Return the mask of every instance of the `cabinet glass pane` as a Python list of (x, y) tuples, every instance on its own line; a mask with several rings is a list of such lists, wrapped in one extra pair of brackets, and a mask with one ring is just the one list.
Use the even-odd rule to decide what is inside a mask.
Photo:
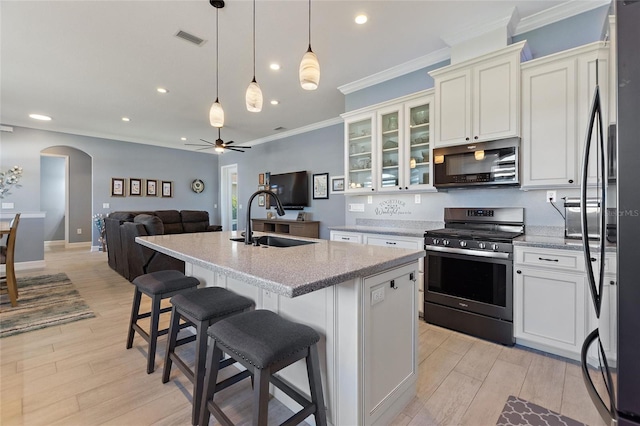
[(349, 152), (349, 160), (348, 187), (352, 189), (368, 187), (372, 187), (372, 119), (364, 120), (348, 124)]
[(380, 145), (382, 164), (379, 180), (382, 187), (397, 186), (398, 184), (400, 153), (399, 148), (398, 111), (387, 114), (381, 116), (381, 125), (382, 133), (380, 136), (381, 145)]
[(416, 185), (429, 184), (430, 162), (430, 141), (431, 139), (429, 117), (429, 103), (411, 108), (409, 116), (410, 123), (409, 128), (409, 149), (408, 168), (410, 171), (410, 185)]

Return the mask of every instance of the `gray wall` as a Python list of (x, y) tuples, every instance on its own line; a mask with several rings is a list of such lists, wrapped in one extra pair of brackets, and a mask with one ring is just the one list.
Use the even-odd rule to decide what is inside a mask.
[[(239, 212), (239, 229), (245, 229), (246, 204), (252, 193), (257, 190), (259, 173), (269, 172), (274, 174), (304, 170), (308, 171), (310, 206), (303, 211), (311, 213), (311, 219), (320, 221), (320, 237), (329, 239), (328, 227), (344, 224), (345, 209), (344, 195), (330, 194), (328, 199), (312, 199), (311, 182), (313, 173), (329, 173), (330, 177), (344, 174), (343, 145), (343, 125), (339, 124), (271, 142), (258, 145), (244, 153), (224, 153), (219, 159), (220, 166), (238, 163), (238, 191), (239, 203), (243, 207)], [(266, 218), (266, 209), (257, 206), (257, 200), (253, 200), (252, 218)], [(297, 211), (287, 211), (285, 219), (296, 220)]]
[[(216, 224), (220, 221), (218, 210), (213, 207), (218, 203), (218, 156), (208, 154), (84, 136), (15, 127), (12, 133), (5, 132), (1, 134), (1, 146), (0, 169), (4, 170), (16, 164), (23, 167), (22, 188), (13, 191), (12, 195), (2, 201), (15, 203), (13, 212), (41, 212), (40, 197), (40, 152), (51, 147), (69, 147), (85, 152), (92, 160), (92, 176), (87, 176), (85, 172), (79, 171), (77, 176), (70, 176), (71, 183), (78, 181), (91, 182), (90, 189), (82, 193), (91, 199), (91, 211), (83, 214), (83, 220), (90, 220), (93, 214), (122, 210), (139, 210), (182, 209), (205, 210), (209, 212), (211, 223)], [(110, 197), (111, 177), (153, 179), (173, 181), (173, 198), (149, 197)], [(206, 183), (204, 192), (197, 194), (191, 191), (190, 184), (194, 178), (200, 178)], [(97, 229), (89, 223), (92, 234), (92, 245), (98, 246)], [(103, 203), (109, 203), (109, 208), (103, 208)]]
[(66, 159), (63, 157), (51, 156), (42, 155), (41, 160), (41, 210), (46, 213), (44, 221), (44, 241), (65, 241), (65, 217), (66, 171)]

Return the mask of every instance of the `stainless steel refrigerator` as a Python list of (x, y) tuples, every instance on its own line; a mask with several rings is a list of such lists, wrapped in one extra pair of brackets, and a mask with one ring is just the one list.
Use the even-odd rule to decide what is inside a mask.
[[(604, 273), (602, 267), (594, 269), (593, 265), (604, 264), (590, 261), (594, 257), (605, 256), (607, 225), (612, 229), (612, 215), (617, 221), (617, 230), (610, 233), (608, 247), (614, 246), (617, 259), (617, 359), (608, 359), (598, 339), (606, 331), (595, 329), (587, 338), (582, 349), (582, 372), (591, 398), (606, 424), (613, 425), (640, 426), (640, 250), (637, 246), (640, 242), (640, 1), (619, 1), (614, 1), (617, 50), (617, 122), (616, 137), (609, 141), (615, 149), (607, 149), (607, 143), (600, 114), (599, 89), (595, 91), (591, 114), (589, 133), (594, 133), (594, 138), (587, 137), (583, 162), (582, 203), (586, 202), (587, 191), (593, 190), (585, 186), (590, 149), (599, 152), (594, 157), (601, 174), (598, 196), (602, 199), (601, 215), (599, 219), (600, 237), (597, 247), (589, 248), (589, 241), (584, 241), (589, 286), (594, 309), (599, 316), (602, 305)], [(599, 353), (600, 377), (605, 384), (599, 394), (594, 382), (595, 378), (594, 369), (587, 364), (588, 350)], [(588, 225), (585, 212), (582, 225), (584, 235)], [(613, 173), (606, 173), (614, 164), (613, 158), (617, 159)], [(606, 205), (613, 205), (608, 220)], [(615, 202), (607, 204), (607, 198)]]

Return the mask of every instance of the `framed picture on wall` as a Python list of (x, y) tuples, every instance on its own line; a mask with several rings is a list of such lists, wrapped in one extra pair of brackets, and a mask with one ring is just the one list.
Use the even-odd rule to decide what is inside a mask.
[(162, 181), (162, 194), (161, 192), (162, 197), (172, 197), (172, 182), (170, 181)]
[(112, 178), (111, 181), (111, 196), (120, 196), (124, 197), (125, 195), (125, 179), (123, 178)]
[(343, 176), (335, 176), (331, 178), (331, 189), (330, 193), (343, 193), (344, 191), (345, 177)]
[(152, 196), (154, 197), (158, 195), (157, 188), (158, 181), (156, 180), (149, 180), (149, 178), (146, 182), (146, 196)]
[(258, 197), (258, 206), (263, 207), (265, 206), (265, 194), (259, 194)]
[(264, 185), (265, 183), (265, 177), (264, 173), (260, 173), (258, 176), (258, 184), (260, 185)]
[(142, 179), (136, 178), (130, 178), (129, 181), (129, 195), (132, 196), (141, 196), (142, 194)]
[(329, 173), (323, 173), (321, 174), (313, 174), (313, 199), (328, 199), (329, 197), (328, 189), (329, 179)]

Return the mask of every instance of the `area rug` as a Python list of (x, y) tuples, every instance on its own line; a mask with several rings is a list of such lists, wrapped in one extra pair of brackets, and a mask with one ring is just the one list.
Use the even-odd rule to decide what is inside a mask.
[(572, 419), (527, 401), (514, 396), (509, 396), (501, 414), (496, 424), (498, 426), (557, 426), (586, 426), (585, 424)]
[(4, 294), (0, 296), (0, 338), (48, 327), (55, 326), (96, 316), (81, 297), (68, 277), (65, 273), (17, 278), (19, 297), (17, 307), (11, 307), (8, 295)]

